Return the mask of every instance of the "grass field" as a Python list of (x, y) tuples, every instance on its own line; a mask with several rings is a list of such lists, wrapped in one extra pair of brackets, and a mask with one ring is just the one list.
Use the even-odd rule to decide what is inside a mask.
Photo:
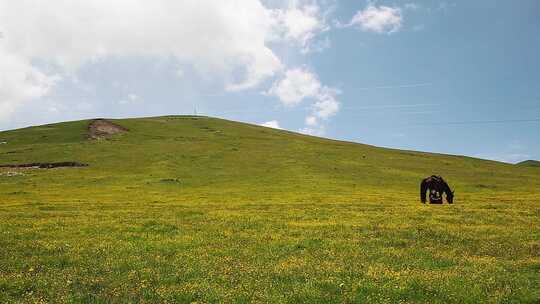
[[(63, 161), (87, 162), (89, 167), (46, 169), (0, 169), (0, 303), (398, 303), (540, 303), (540, 167), (507, 164), (464, 157), (385, 149), (366, 145), (329, 140), (207, 117), (172, 116), (114, 121), (131, 131), (105, 140), (86, 140), (87, 120), (0, 132), (0, 164)], [(432, 174), (441, 174), (457, 192), (454, 205), (422, 205), (419, 201), (419, 180)]]

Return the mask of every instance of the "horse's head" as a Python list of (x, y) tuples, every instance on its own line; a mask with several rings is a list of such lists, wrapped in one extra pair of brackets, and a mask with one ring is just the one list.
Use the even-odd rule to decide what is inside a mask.
[(454, 191), (449, 191), (447, 194), (447, 199), (448, 203), (452, 204), (453, 202), (454, 195)]

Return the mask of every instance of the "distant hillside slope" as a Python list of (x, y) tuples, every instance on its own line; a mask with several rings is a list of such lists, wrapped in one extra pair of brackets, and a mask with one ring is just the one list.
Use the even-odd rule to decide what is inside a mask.
[(516, 165), (522, 166), (535, 167), (540, 167), (540, 161), (532, 160), (527, 160), (522, 162), (521, 162)]
[(329, 197), (339, 194), (341, 198), (360, 194), (381, 195), (388, 193), (405, 193), (416, 199), (418, 183), (423, 177), (435, 174), (444, 176), (457, 191), (457, 195), (482, 191), (511, 191), (540, 186), (538, 169), (466, 157), (389, 149), (354, 143), (331, 140), (253, 125), (213, 118), (194, 116), (167, 116), (163, 117), (110, 120), (128, 131), (101, 139), (88, 139), (88, 120), (52, 124), (0, 132), (0, 141), (7, 142), (0, 145), (0, 165), (43, 162), (77, 162), (88, 164), (88, 167), (55, 169), (26, 169), (18, 176), (0, 176), (0, 196), (7, 195), (10, 199), (25, 198), (73, 199), (92, 196), (108, 199), (128, 196), (143, 199), (195, 199), (218, 199), (224, 195), (246, 199), (273, 199), (282, 200), (306, 197)]

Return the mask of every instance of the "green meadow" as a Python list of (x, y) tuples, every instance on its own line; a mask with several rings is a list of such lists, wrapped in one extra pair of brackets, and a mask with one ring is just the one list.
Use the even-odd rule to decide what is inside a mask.
[[(44, 169), (0, 168), (0, 303), (540, 303), (540, 167), (534, 164), (514, 165), (466, 157), (398, 150), (331, 140), (213, 118), (193, 116), (170, 116), (149, 118), (112, 120), (130, 131), (106, 139), (87, 140), (88, 121), (78, 121), (0, 132), (0, 164), (72, 161), (87, 163), (89, 167)], [(443, 175), (455, 192), (454, 205), (422, 205), (419, 199), (420, 179), (433, 174)]]

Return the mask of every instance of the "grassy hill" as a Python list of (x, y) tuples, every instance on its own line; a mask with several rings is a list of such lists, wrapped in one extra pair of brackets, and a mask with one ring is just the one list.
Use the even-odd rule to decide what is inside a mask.
[(521, 162), (516, 165), (523, 166), (536, 167), (540, 167), (540, 161), (532, 160), (528, 160)]
[[(106, 139), (88, 140), (88, 121), (67, 122), (0, 132), (0, 164), (76, 161), (89, 167), (45, 169), (0, 168), (0, 302), (216, 302), (404, 302), (446, 303), (509, 302), (532, 302), (540, 300), (540, 194), (540, 169), (458, 156), (396, 150), (325, 139), (213, 118), (188, 116), (111, 120), (130, 131)], [(418, 184), (422, 178), (432, 174), (442, 175), (456, 191), (455, 205), (420, 205)]]

